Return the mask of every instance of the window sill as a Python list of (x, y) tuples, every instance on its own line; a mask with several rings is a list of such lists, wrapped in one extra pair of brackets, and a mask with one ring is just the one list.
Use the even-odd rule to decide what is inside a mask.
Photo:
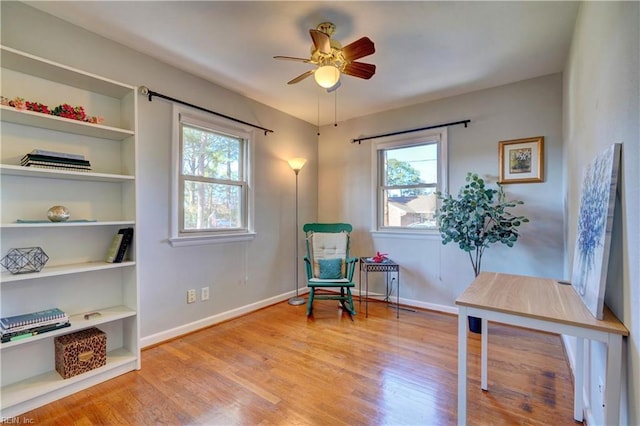
[(370, 230), (371, 235), (375, 238), (389, 238), (412, 239), (440, 239), (441, 236), (438, 230), (432, 229), (426, 230), (422, 230), (418, 231), (414, 229), (387, 229), (383, 230)]
[(209, 235), (204, 235), (169, 238), (168, 242), (173, 247), (183, 247), (201, 245), (209, 245), (236, 242), (250, 241), (256, 238), (256, 232), (246, 232), (248, 233)]

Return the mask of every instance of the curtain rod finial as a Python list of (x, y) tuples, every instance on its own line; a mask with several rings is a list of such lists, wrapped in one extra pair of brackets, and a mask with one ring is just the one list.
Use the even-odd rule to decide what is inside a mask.
[(149, 89), (145, 86), (140, 86), (140, 93), (144, 95), (147, 95), (149, 93)]

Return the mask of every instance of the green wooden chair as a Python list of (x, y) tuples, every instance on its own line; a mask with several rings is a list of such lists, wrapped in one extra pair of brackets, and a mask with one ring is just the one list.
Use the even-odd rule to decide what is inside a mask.
[(307, 254), (304, 258), (307, 277), (307, 285), (310, 289), (307, 307), (307, 316), (312, 314), (314, 300), (339, 300), (342, 307), (351, 316), (356, 314), (351, 289), (356, 286), (353, 281), (354, 273), (358, 259), (349, 255), (351, 225), (344, 223), (310, 223), (303, 226), (306, 238)]

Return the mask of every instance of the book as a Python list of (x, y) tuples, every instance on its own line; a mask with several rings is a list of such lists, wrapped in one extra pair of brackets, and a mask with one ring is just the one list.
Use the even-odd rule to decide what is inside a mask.
[[(40, 220), (22, 219), (18, 219), (17, 218), (16, 223), (51, 223), (51, 221), (49, 220)], [(70, 219), (63, 223), (80, 223), (97, 222), (97, 220), (93, 219)]]
[(47, 150), (35, 148), (29, 153), (32, 155), (37, 155), (53, 157), (64, 158), (79, 160), (85, 160), (84, 155), (80, 154), (67, 153)]
[(115, 259), (118, 254), (122, 240), (123, 240), (123, 234), (119, 233), (114, 235), (110, 246), (107, 255), (106, 262), (110, 263), (114, 263)]
[(121, 263), (124, 259), (127, 250), (131, 244), (133, 239), (133, 232), (134, 232), (133, 228), (124, 228), (119, 230), (119, 232), (122, 236), (122, 240), (117, 254), (115, 258), (114, 263)]
[(70, 322), (61, 322), (56, 324), (34, 327), (30, 331), (19, 332), (2, 335), (1, 342), (4, 343), (34, 336), (40, 334), (48, 332), (53, 331), (71, 326)]
[(63, 318), (67, 315), (63, 311), (57, 308), (52, 308), (40, 311), (8, 317), (0, 318), (0, 324), (4, 330), (8, 330), (26, 325), (38, 324), (39, 322), (46, 321), (53, 319)]
[(51, 156), (37, 155), (27, 154), (21, 158), (21, 166), (29, 162), (39, 161), (44, 162), (55, 164), (63, 164), (81, 166), (90, 166), (90, 161), (86, 160), (80, 160), (65, 158), (55, 157)]
[(83, 166), (67, 165), (59, 163), (53, 163), (41, 162), (37, 161), (35, 162), (29, 162), (21, 165), (24, 167), (30, 167), (50, 169), (67, 170), (74, 171), (87, 172), (91, 170), (91, 168), (87, 166)]
[(20, 326), (13, 327), (9, 329), (2, 328), (1, 333), (3, 335), (12, 333), (17, 332), (25, 332), (35, 327), (44, 326), (65, 322), (69, 322), (69, 318), (66, 314), (64, 317), (48, 319), (49, 320), (43, 320), (33, 324), (28, 324)]

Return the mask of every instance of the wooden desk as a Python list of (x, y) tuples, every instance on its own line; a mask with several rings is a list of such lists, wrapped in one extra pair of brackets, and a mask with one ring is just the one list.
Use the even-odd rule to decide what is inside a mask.
[(583, 403), (582, 399), (584, 351), (584, 339), (601, 341), (607, 345), (607, 357), (605, 390), (605, 424), (619, 424), (619, 408), (622, 350), (622, 336), (628, 336), (629, 332), (605, 305), (604, 320), (598, 320), (589, 312), (571, 285), (558, 284), (555, 280), (549, 279), (497, 273), (482, 272), (456, 301), (459, 308), (458, 331), (458, 425), (466, 425), (467, 383), (467, 316), (482, 317), (481, 356), (481, 388), (487, 391), (487, 366), (488, 320), (543, 331), (573, 336), (577, 337), (576, 352), (574, 395), (574, 420), (583, 421)]

